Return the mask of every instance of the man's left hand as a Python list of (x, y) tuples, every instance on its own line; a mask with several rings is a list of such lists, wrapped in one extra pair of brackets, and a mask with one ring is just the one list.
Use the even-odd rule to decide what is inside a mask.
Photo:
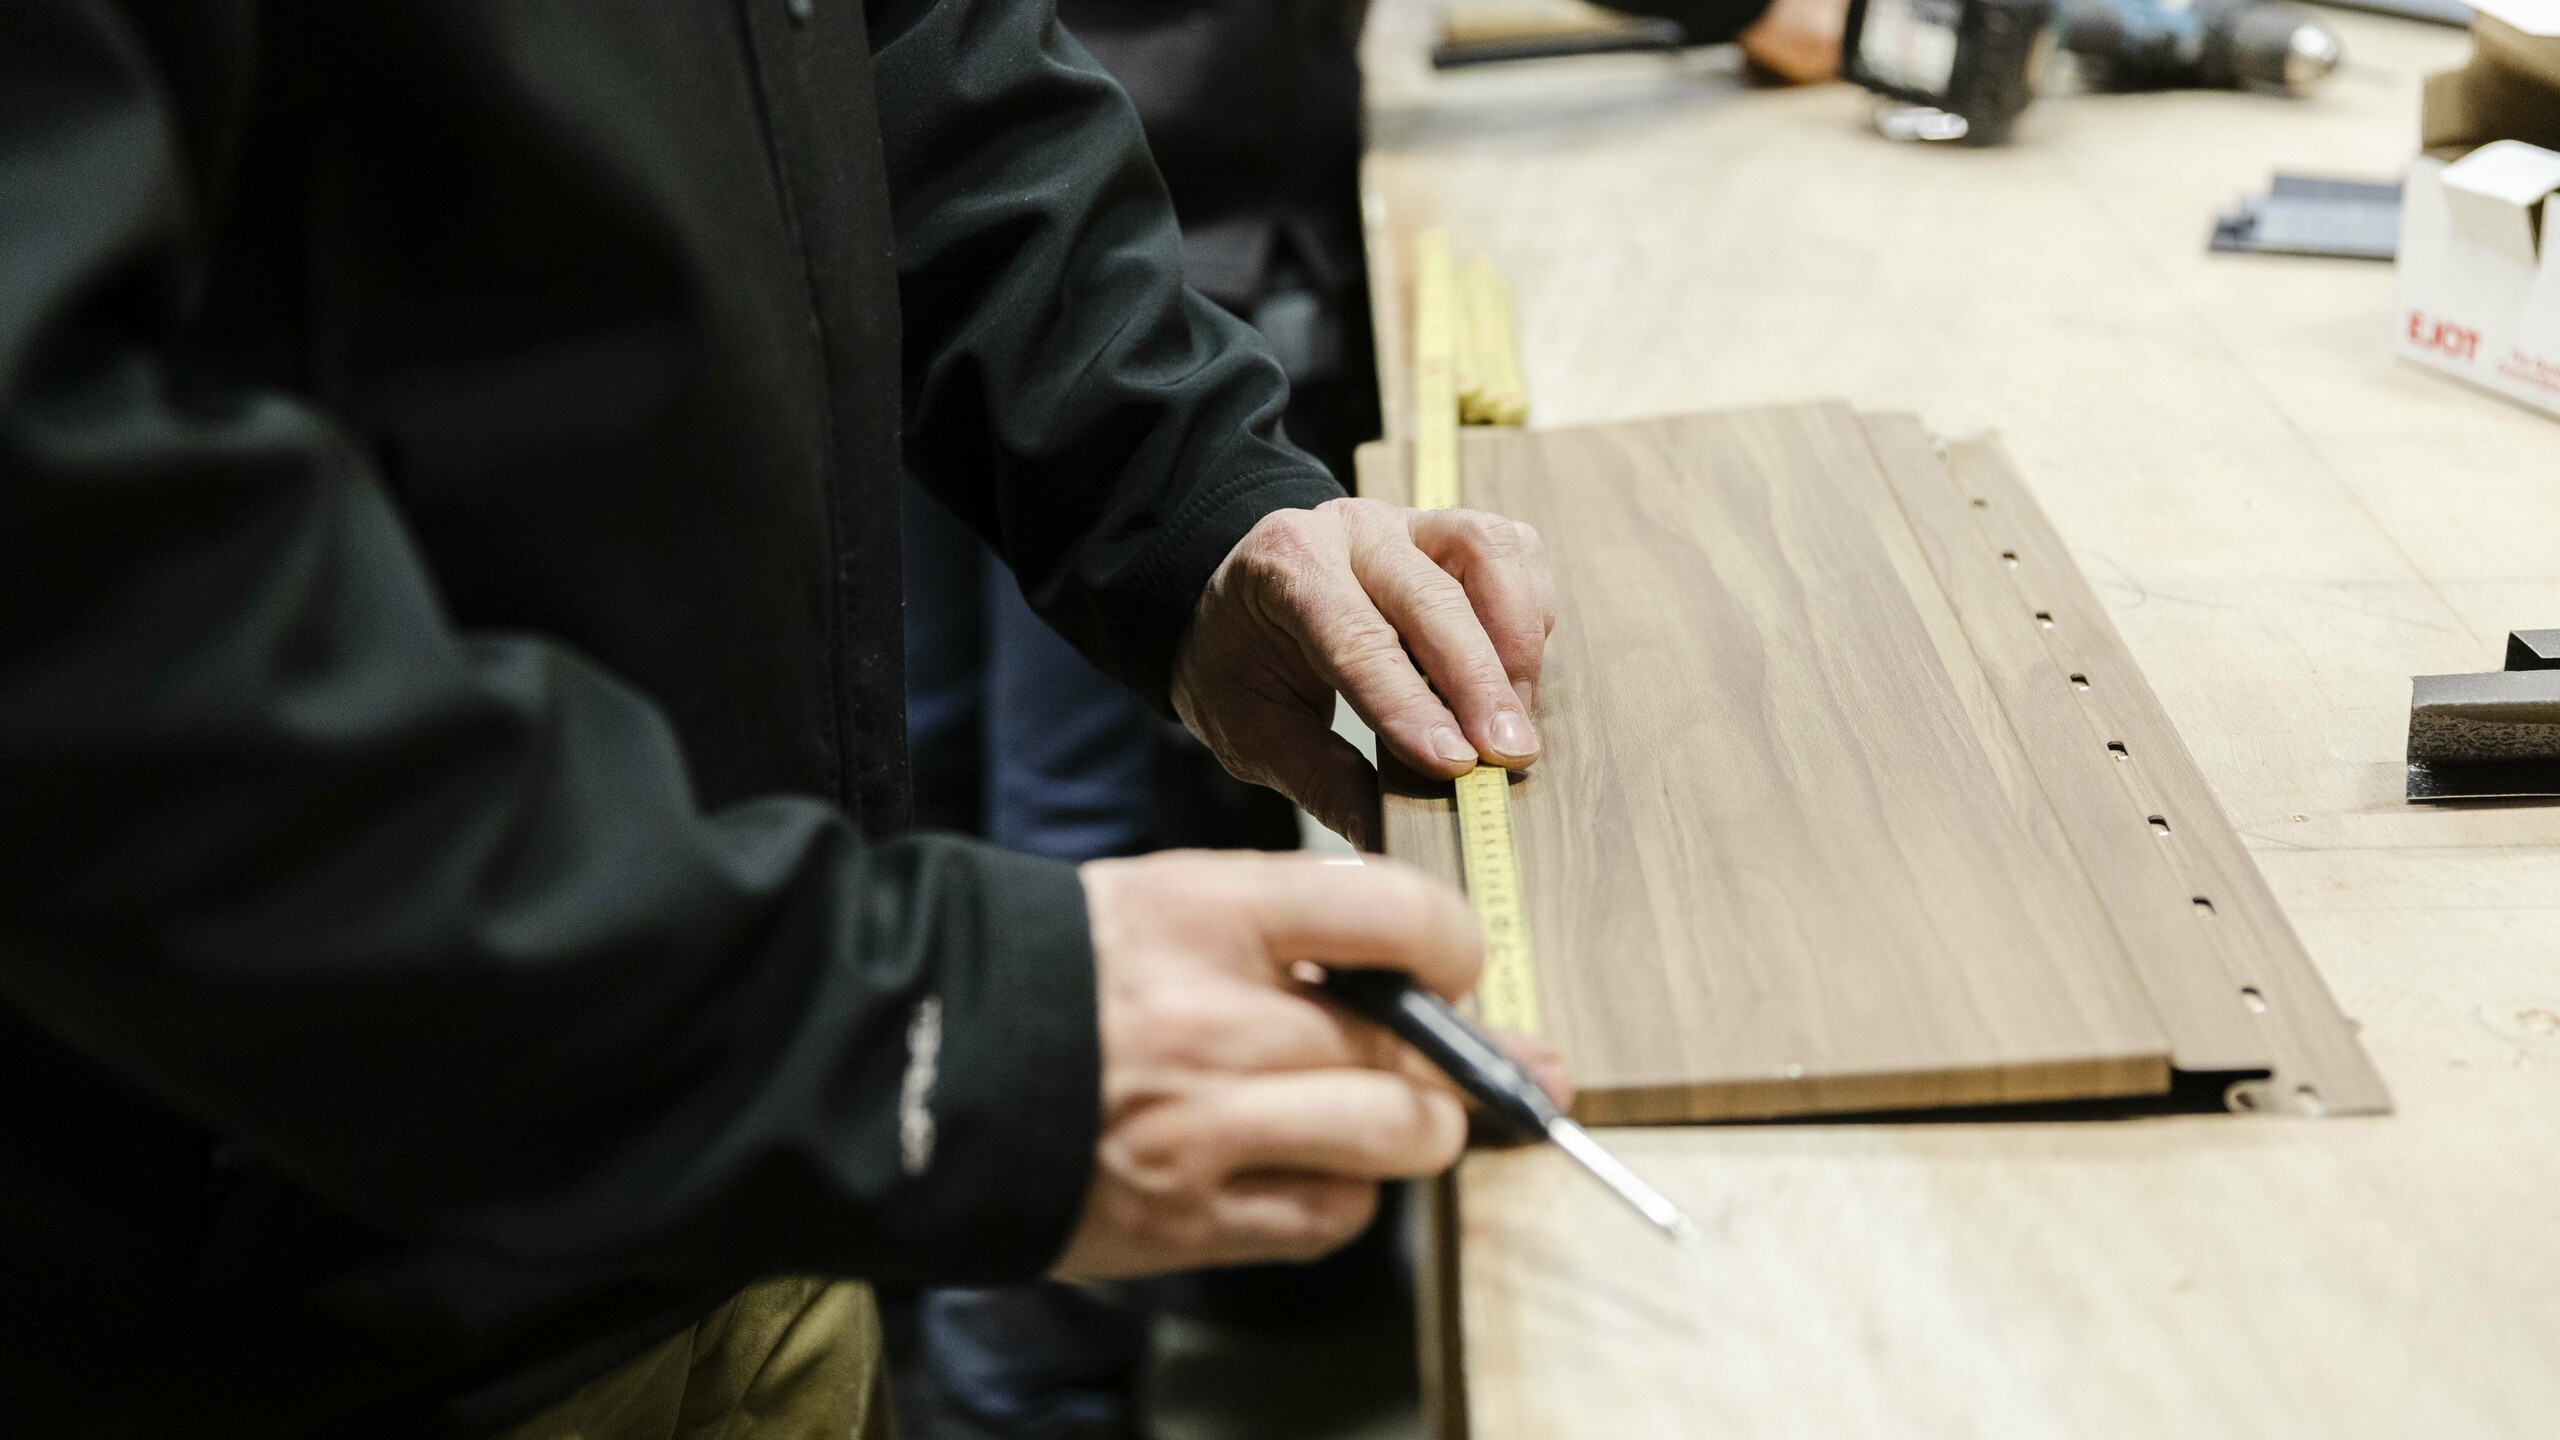
[(1375, 847), (1376, 776), (1356, 749), (1331, 730), (1336, 694), (1343, 696), (1392, 752), (1422, 774), (1451, 779), (1482, 761), (1518, 769), (1534, 762), (1540, 745), (1532, 717), (1543, 648), (1553, 624), (1551, 585), (1538, 534), (1528, 525), (1470, 509), (1416, 511), (1371, 500), (1347, 499), (1267, 515), (1231, 552), (1209, 581), (1176, 661), (1172, 696), (1179, 715), (1234, 775), (1278, 790), (1363, 849)]

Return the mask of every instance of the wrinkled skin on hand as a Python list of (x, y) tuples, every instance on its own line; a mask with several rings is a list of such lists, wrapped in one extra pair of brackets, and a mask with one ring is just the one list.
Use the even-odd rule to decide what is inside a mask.
[[(1435, 1174), (1456, 1160), (1467, 1130), (1462, 1106), (1450, 1083), (1388, 1033), (1343, 1011), (1307, 988), (1310, 963), (1402, 968), (1445, 997), (1471, 988), (1481, 962), (1481, 936), (1462, 898), (1451, 888), (1390, 860), (1328, 861), (1311, 856), (1192, 852), (1088, 863), (1082, 870), (1095, 949), (1103, 1066), (1103, 1129), (1085, 1212), (1056, 1270), (1067, 1277), (1098, 1278), (1320, 1255), (1355, 1236), (1375, 1213), (1377, 1180)], [(1554, 1053), (1532, 1041), (1513, 1045), (1561, 1103), (1570, 1103)]]
[(1376, 845), (1376, 776), (1364, 759), (1331, 729), (1336, 694), (1342, 695), (1396, 757), (1424, 775), (1450, 779), (1482, 762), (1518, 768), (1534, 762), (1540, 745), (1532, 716), (1544, 644), (1553, 627), (1552, 588), (1539, 535), (1528, 525), (1470, 509), (1418, 511), (1370, 500), (1348, 499), (1264, 517), (1212, 575), (1177, 658), (1173, 694), (1177, 712), (1233, 775), (1278, 790), (1363, 849)]

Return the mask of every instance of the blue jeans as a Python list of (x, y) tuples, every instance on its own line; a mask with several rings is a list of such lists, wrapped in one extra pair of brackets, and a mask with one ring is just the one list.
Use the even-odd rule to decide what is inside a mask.
[(932, 1289), (917, 1294), (895, 1322), (909, 1330), (895, 1374), (905, 1384), (895, 1403), (903, 1440), (1125, 1440), (1136, 1435), (1135, 1385), (1148, 1355), (1149, 1311), (1112, 1296), (1053, 1281), (984, 1289)]
[(1090, 664), (1034, 614), (1007, 567), (940, 505), (910, 484), (903, 518), (906, 610), (907, 717), (918, 826), (975, 833), (1005, 848), (1070, 861), (1139, 853), (1154, 847), (1158, 816), (1154, 774), (1158, 721), (1142, 701)]
[[(944, 508), (910, 484), (904, 499), (908, 727), (918, 826), (972, 832), (1006, 848), (1074, 862), (1154, 849), (1159, 826), (1154, 773), (1158, 722), (1142, 701), (1101, 673), (1035, 616), (1007, 567)], [(1109, 1440), (1134, 1433), (1130, 1396), (1148, 1347), (1145, 1312), (1073, 1286), (1045, 1282), (992, 1289), (938, 1289), (886, 1300), (886, 1316), (901, 1350), (899, 1411), (910, 1440)]]
[[(1005, 566), (941, 506), (910, 485), (905, 498), (907, 704), (918, 826), (975, 833), (1007, 848), (1073, 861), (1143, 852), (1167, 843), (1235, 845), (1251, 840), (1225, 811), (1175, 814), (1166, 801), (1187, 789), (1180, 770), (1160, 770), (1162, 721), (1037, 620)], [(1133, 1391), (1148, 1353), (1149, 1315), (1158, 1305), (1277, 1321), (1334, 1310), (1401, 1285), (1392, 1197), (1368, 1237), (1312, 1266), (1263, 1266), (1178, 1277), (1103, 1292), (1053, 1282), (882, 1296), (899, 1416), (906, 1440), (1117, 1440), (1137, 1433)]]

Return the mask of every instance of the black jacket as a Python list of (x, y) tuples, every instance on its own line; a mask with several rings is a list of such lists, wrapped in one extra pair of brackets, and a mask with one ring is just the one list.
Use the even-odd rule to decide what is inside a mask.
[[(1059, 15), (1131, 95), (1181, 216), (1194, 286), (1242, 313), (1270, 294), (1275, 268), (1292, 267), (1322, 295), (1358, 278), (1363, 268), (1356, 173), (1361, 144), (1361, 82), (1356, 51), (1367, 0), (1056, 0)], [(1728, 42), (1759, 17), (1769, 0), (1616, 0), (1616, 8), (1676, 20), (1692, 45)]]
[(749, 1276), (791, 1270), (944, 1281), (1024, 1276), (1051, 1259), (1077, 1212), (1096, 1126), (1096, 1044), (1086, 927), (1072, 871), (948, 841), (903, 839), (894, 482), (902, 464), (999, 547), (1044, 611), (1099, 662), (1161, 700), (1174, 644), (1209, 570), (1260, 514), (1338, 493), (1275, 429), (1283, 382), (1245, 328), (1179, 287), (1180, 244), (1128, 104), (1032, 0), (0, 0), (0, 1435), (470, 1434), (519, 1417), (684, 1323)]
[[(1361, 142), (1361, 79), (1356, 51), (1367, 0), (1055, 0), (1061, 19), (1130, 93), (1181, 220), (1190, 284), (1266, 330), (1293, 383), (1290, 434), (1348, 478), (1354, 449), (1379, 431), (1358, 176)], [(1727, 42), (1760, 17), (1769, 0), (1618, 0), (1618, 8), (1678, 21), (1692, 45)]]

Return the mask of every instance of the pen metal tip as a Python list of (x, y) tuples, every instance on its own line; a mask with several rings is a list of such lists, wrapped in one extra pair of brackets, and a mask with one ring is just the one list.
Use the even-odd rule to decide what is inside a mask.
[(1548, 1136), (1567, 1154), (1662, 1232), (1686, 1248), (1704, 1244), (1704, 1232), (1666, 1197), (1634, 1173), (1571, 1119), (1558, 1118), (1548, 1125)]

